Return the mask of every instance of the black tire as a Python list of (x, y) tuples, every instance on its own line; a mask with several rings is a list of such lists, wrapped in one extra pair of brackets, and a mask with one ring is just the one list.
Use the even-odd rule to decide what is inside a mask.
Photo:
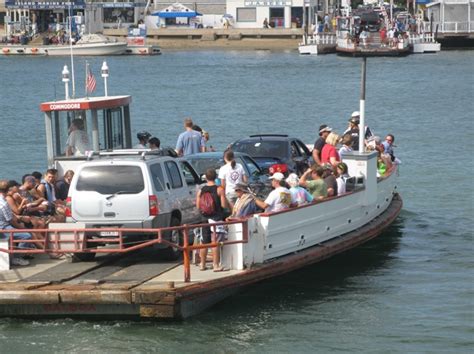
[[(173, 261), (182, 258), (182, 251), (179, 249), (171, 246), (166, 248), (162, 251), (163, 257), (167, 260)], [(182, 233), (178, 230), (173, 230), (165, 233), (165, 239), (183, 246), (183, 240)], [(176, 226), (180, 226), (180, 221), (177, 217), (173, 216), (171, 220), (170, 227)]]
[[(75, 253), (73, 257), (77, 260), (83, 262), (89, 262), (94, 260), (96, 255), (96, 253)], [(97, 243), (93, 243), (87, 242), (86, 244), (86, 248), (90, 249), (91, 248), (97, 247)], [(85, 237), (92, 237), (89, 235), (85, 235)]]
[(96, 255), (96, 253), (75, 253), (73, 257), (79, 261), (84, 262), (89, 262), (94, 260)]

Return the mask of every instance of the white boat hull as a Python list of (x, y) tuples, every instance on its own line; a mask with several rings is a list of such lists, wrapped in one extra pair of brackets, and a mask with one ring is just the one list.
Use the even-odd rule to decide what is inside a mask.
[(318, 53), (318, 45), (316, 44), (299, 44), (299, 45), (298, 49), (300, 54), (305, 55), (317, 55)]
[(415, 53), (419, 54), (426, 53), (436, 53), (440, 51), (441, 49), (441, 44), (437, 42), (424, 42), (420, 43), (414, 43), (412, 46), (412, 52)]
[[(115, 43), (99, 43), (77, 44), (72, 46), (73, 55), (80, 56), (96, 56), (115, 55), (119, 55), (124, 53), (128, 45), (124, 42), (117, 42)], [(70, 55), (71, 51), (71, 47), (67, 45), (52, 45), (48, 46), (42, 47), (48, 56), (61, 56)]]

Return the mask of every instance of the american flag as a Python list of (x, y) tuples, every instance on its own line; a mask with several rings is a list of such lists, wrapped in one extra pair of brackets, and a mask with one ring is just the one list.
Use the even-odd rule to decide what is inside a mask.
[(86, 78), (86, 92), (88, 93), (92, 93), (96, 88), (96, 80), (89, 67), (88, 68), (88, 72)]

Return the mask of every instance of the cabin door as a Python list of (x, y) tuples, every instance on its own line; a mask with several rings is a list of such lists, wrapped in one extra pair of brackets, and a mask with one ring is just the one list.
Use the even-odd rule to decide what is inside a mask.
[(114, 109), (108, 109), (104, 110), (104, 143), (105, 149), (121, 149), (125, 148), (124, 133), (124, 125), (122, 112), (122, 108), (116, 108)]

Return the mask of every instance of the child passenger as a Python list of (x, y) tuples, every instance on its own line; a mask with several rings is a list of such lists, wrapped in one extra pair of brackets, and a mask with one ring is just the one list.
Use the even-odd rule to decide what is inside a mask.
[(295, 173), (291, 173), (286, 180), (286, 181), (290, 187), (289, 189), (291, 194), (291, 206), (295, 207), (310, 203), (313, 199), (312, 195), (304, 188), (299, 186), (299, 178)]

